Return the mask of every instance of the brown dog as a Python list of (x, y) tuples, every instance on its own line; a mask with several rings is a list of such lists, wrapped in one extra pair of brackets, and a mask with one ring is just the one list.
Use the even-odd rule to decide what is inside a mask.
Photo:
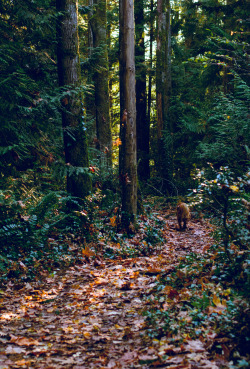
[[(185, 203), (182, 202), (178, 204), (177, 209), (177, 218), (180, 230), (182, 229), (186, 229), (188, 221), (190, 218), (190, 213), (188, 205)], [(183, 226), (182, 228), (182, 224), (183, 222)]]

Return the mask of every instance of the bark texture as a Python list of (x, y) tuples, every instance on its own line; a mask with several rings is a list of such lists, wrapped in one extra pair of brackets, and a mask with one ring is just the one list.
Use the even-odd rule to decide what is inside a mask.
[(135, 84), (135, 56), (134, 49), (135, 45), (134, 36), (134, 13), (133, 0), (120, 0), (119, 16), (120, 24), (120, 59), (120, 103), (121, 113), (120, 136), (122, 143), (120, 147), (120, 160), (119, 164), (120, 178), (122, 185), (122, 210), (124, 226), (128, 227), (130, 222), (134, 222), (137, 211), (137, 166), (136, 143), (136, 107)]
[(170, 106), (171, 88), (171, 35), (170, 12), (170, 0), (158, 0), (157, 5), (157, 39), (156, 62), (156, 90), (157, 112), (157, 135), (158, 147), (157, 170), (164, 180), (165, 178), (168, 187), (172, 179), (172, 127), (171, 127), (169, 110)]
[(93, 47), (93, 53), (95, 56), (96, 61), (95, 66), (95, 70), (93, 74), (93, 81), (95, 88), (95, 116), (96, 122), (97, 148), (102, 153), (101, 157), (107, 159), (106, 162), (110, 167), (112, 164), (112, 141), (109, 106), (109, 83), (108, 68), (109, 70), (108, 61), (107, 38), (107, 21), (106, 0), (90, 0), (89, 4), (92, 6), (91, 14), (89, 22), (91, 35), (92, 35)]
[(150, 126), (151, 116), (151, 112), (152, 92), (152, 80), (153, 60), (153, 50), (154, 30), (154, 20), (155, 18), (153, 13), (154, 9), (154, 1), (152, 0), (150, 2), (150, 13), (149, 32), (149, 38), (150, 36), (149, 43), (149, 67), (148, 86), (148, 90), (147, 109), (147, 123), (149, 128)]
[(88, 194), (91, 189), (91, 182), (89, 174), (87, 172), (89, 167), (87, 141), (83, 118), (82, 101), (79, 87), (81, 82), (79, 55), (78, 22), (77, 18), (78, 14), (78, 5), (76, 0), (56, 0), (57, 9), (61, 14), (58, 20), (57, 34), (58, 36), (58, 69), (59, 85), (66, 88), (68, 93), (62, 98), (62, 120), (64, 140), (65, 159), (68, 166), (67, 185), (68, 192), (75, 196), (83, 198)]
[(146, 95), (146, 77), (145, 54), (144, 29), (144, 10), (145, 0), (137, 0), (135, 3), (135, 52), (136, 74), (136, 116), (137, 138), (137, 152), (138, 172), (138, 176), (140, 180), (146, 180), (150, 177), (149, 164), (149, 121), (147, 120), (146, 113), (147, 102)]

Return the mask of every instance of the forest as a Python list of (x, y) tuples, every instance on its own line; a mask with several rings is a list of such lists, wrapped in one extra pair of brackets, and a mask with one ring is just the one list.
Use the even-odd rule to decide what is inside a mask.
[(77, 369), (140, 368), (197, 369), (249, 368), (250, 337), (249, 320), (250, 271), (249, 240), (250, 223), (249, 112), (250, 81), (249, 72), (249, 3), (244, 0), (0, 0), (0, 369), (24, 368), (41, 369), (73, 368)]

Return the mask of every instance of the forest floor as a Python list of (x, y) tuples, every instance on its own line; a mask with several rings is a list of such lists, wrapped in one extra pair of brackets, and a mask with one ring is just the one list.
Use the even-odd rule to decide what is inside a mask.
[[(0, 300), (0, 369), (21, 368), (36, 368), (43, 369), (72, 368), (76, 369), (107, 368), (209, 368), (213, 369), (230, 367), (227, 360), (230, 347), (225, 338), (219, 340), (218, 336), (211, 326), (205, 335), (193, 338), (187, 334), (182, 335), (180, 330), (170, 334), (166, 333), (154, 338), (149, 336), (144, 311), (158, 309), (155, 299), (155, 287), (161, 276), (167, 276), (172, 272), (178, 263), (191, 253), (203, 254), (214, 243), (211, 234), (212, 227), (208, 224), (202, 224), (198, 221), (191, 221), (187, 230), (181, 232), (176, 229), (176, 221), (174, 213), (168, 214), (158, 212), (157, 216), (163, 224), (164, 244), (150, 256), (114, 260), (88, 257), (85, 263), (72, 266), (65, 270), (58, 270), (39, 281), (30, 282), (21, 286), (10, 281), (5, 289), (1, 291)], [(189, 325), (189, 317), (182, 314), (181, 307), (187, 299), (188, 288), (176, 290), (166, 285), (164, 294), (169, 297), (160, 308), (166, 311), (179, 305), (183, 323)], [(225, 347), (221, 354), (211, 353), (211, 348), (216, 340)], [(208, 308), (220, 314), (225, 307), (214, 298), (214, 304)], [(140, 242), (140, 236), (136, 235), (128, 241), (135, 245)], [(153, 329), (157, 331), (157, 325)]]

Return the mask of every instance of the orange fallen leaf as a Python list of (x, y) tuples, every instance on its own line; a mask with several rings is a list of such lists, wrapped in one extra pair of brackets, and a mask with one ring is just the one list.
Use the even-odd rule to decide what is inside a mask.
[(16, 344), (20, 346), (27, 346), (38, 345), (41, 343), (37, 340), (32, 339), (34, 338), (19, 337), (13, 336), (10, 341), (11, 342)]
[(83, 336), (87, 339), (89, 339), (91, 336), (92, 335), (88, 332), (83, 332)]
[(94, 283), (98, 285), (105, 285), (109, 283), (109, 280), (104, 278), (99, 277), (99, 279), (98, 277)]
[(226, 300), (222, 300), (221, 302), (220, 298), (216, 295), (214, 294), (213, 298), (213, 302), (215, 306), (215, 307), (210, 306), (208, 307), (209, 311), (209, 313), (215, 312), (220, 314), (226, 309), (227, 305)]
[(213, 298), (213, 302), (215, 306), (217, 306), (221, 305), (221, 304), (220, 300), (218, 296), (214, 294)]
[(82, 249), (82, 252), (83, 256), (87, 256), (88, 257), (93, 256), (96, 254), (87, 246), (86, 245), (84, 249)]
[(171, 299), (173, 299), (175, 297), (179, 296), (179, 294), (177, 290), (173, 289), (173, 287), (169, 285), (168, 285), (161, 291), (164, 293)]
[(20, 366), (20, 367), (24, 366), (28, 367), (27, 366), (29, 367), (31, 363), (31, 361), (29, 360), (21, 359), (23, 360), (19, 360), (15, 362), (15, 366)]
[(117, 221), (116, 223), (116, 216), (114, 216), (110, 218), (110, 222), (112, 227), (116, 227), (117, 223), (116, 225)]

